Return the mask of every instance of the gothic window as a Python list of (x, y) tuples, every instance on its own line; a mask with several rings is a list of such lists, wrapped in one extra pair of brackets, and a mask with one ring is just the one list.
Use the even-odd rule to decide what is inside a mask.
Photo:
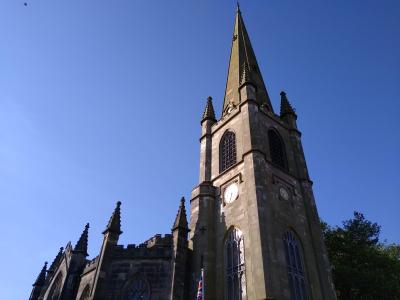
[(149, 300), (150, 298), (150, 289), (148, 284), (146, 280), (142, 278), (138, 277), (138, 278), (133, 279), (128, 285), (124, 294), (123, 300)]
[(236, 163), (236, 142), (235, 135), (232, 131), (227, 131), (223, 136), (220, 143), (220, 172), (222, 172), (230, 167)]
[(287, 169), (286, 155), (285, 154), (284, 144), (281, 138), (278, 133), (274, 130), (269, 130), (268, 134), (270, 153), (272, 163), (276, 166), (283, 169)]
[(48, 299), (51, 300), (58, 300), (60, 297), (61, 293), (62, 283), (63, 277), (61, 272), (60, 272), (54, 281), (50, 291)]
[(229, 232), (227, 239), (225, 243), (225, 273), (226, 295), (226, 300), (246, 300), (246, 289), (245, 268), (244, 245), (243, 237), (241, 231), (235, 228)]
[(286, 257), (288, 272), (291, 294), (291, 300), (306, 300), (307, 298), (305, 276), (301, 254), (300, 245), (293, 232), (289, 231), (285, 233), (284, 238), (285, 249)]
[(90, 292), (90, 288), (88, 284), (83, 291), (81, 295), (80, 300), (89, 300)]

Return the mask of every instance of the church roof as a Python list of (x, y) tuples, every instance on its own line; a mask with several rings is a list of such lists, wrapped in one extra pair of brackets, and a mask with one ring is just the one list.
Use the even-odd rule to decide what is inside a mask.
[(110, 232), (120, 234), (122, 233), (121, 228), (121, 214), (120, 209), (121, 203), (119, 200), (116, 205), (116, 207), (110, 219), (106, 228), (103, 232), (103, 234)]
[(243, 20), (239, 6), (236, 13), (236, 14), (230, 59), (223, 108), (223, 116), (226, 112), (228, 107), (232, 106), (236, 106), (240, 103), (239, 92), (239, 88), (244, 78), (245, 81), (251, 79), (252, 83), (257, 87), (257, 92), (256, 97), (260, 104), (267, 104), (272, 111), (272, 107), (258, 64)]

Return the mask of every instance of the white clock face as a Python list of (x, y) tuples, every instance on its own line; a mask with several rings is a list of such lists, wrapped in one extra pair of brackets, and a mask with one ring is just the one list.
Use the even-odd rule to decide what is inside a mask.
[(285, 200), (289, 200), (289, 193), (285, 188), (281, 187), (279, 190), (279, 191), (281, 198)]
[(233, 183), (231, 184), (225, 188), (224, 195), (224, 199), (225, 203), (232, 203), (238, 196), (238, 185), (235, 183)]

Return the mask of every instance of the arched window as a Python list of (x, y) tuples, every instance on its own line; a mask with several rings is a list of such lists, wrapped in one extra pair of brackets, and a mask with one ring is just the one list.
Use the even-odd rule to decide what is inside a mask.
[(148, 284), (146, 280), (140, 277), (137, 277), (130, 281), (127, 286), (125, 290), (123, 299), (126, 300), (149, 300), (150, 298), (150, 289)]
[(274, 130), (269, 130), (268, 133), (269, 144), (271, 160), (274, 165), (283, 169), (287, 169), (287, 164), (285, 152), (284, 144), (281, 138), (278, 133)]
[(244, 245), (243, 237), (241, 231), (235, 228), (229, 232), (229, 233), (225, 243), (225, 270), (226, 296), (226, 300), (242, 300), (246, 299), (246, 287), (245, 268)]
[(227, 131), (223, 136), (220, 143), (220, 172), (222, 172), (230, 167), (236, 163), (236, 142), (235, 135), (232, 131)]
[(83, 291), (81, 295), (80, 300), (89, 300), (90, 292), (90, 287), (88, 284)]
[(288, 272), (291, 294), (291, 300), (306, 300), (307, 298), (305, 278), (305, 274), (303, 266), (302, 258), (301, 253), (301, 247), (298, 241), (293, 232), (289, 231), (284, 234), (284, 240), (286, 257)]
[(62, 286), (63, 277), (61, 271), (57, 276), (52, 285), (49, 295), (48, 299), (51, 300), (57, 300), (60, 298)]

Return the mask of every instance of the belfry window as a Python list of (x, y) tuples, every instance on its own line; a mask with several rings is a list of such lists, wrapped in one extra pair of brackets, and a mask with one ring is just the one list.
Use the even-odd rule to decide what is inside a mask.
[(289, 231), (284, 234), (284, 241), (286, 257), (288, 274), (292, 300), (306, 300), (307, 298), (305, 278), (305, 274), (302, 261), (300, 247), (299, 243), (295, 236), (293, 232)]
[(130, 282), (127, 287), (124, 294), (123, 300), (149, 300), (150, 298), (150, 289), (148, 284), (145, 279), (139, 277)]
[(220, 172), (224, 171), (236, 163), (236, 142), (235, 135), (232, 131), (227, 131), (223, 136), (220, 143)]
[(242, 300), (246, 299), (246, 287), (245, 268), (244, 245), (243, 237), (241, 231), (237, 229), (234, 229), (229, 232), (227, 239), (225, 243), (225, 274), (226, 296), (226, 300)]
[(281, 138), (278, 133), (274, 130), (269, 130), (268, 133), (269, 144), (271, 160), (272, 164), (273, 164), (278, 167), (283, 169), (287, 169), (287, 164), (284, 146), (284, 144)]

